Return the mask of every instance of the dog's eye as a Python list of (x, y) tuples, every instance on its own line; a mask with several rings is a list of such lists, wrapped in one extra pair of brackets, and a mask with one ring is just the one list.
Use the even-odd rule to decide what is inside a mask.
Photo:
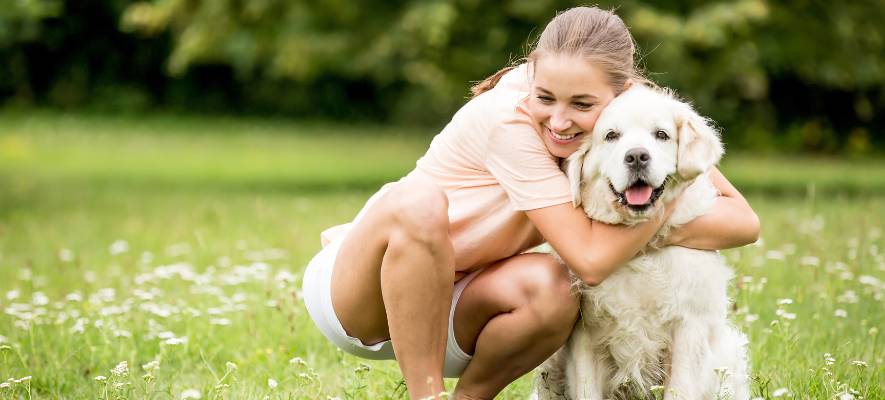
[(620, 133), (616, 131), (612, 130), (610, 130), (606, 133), (605, 140), (608, 141), (613, 141), (618, 139), (620, 135)]
[(671, 137), (663, 130), (658, 130), (655, 134), (656, 138), (662, 140), (667, 140)]

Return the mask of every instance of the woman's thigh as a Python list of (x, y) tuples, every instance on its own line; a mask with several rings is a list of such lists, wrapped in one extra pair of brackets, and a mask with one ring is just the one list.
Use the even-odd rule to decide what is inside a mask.
[(474, 279), (469, 283), (462, 293), (455, 310), (454, 323), (454, 332), (459, 345), (468, 354), (474, 354), (476, 341), (485, 325), (497, 315), (511, 312), (521, 307), (531, 307), (533, 317), (526, 322), (536, 326), (526, 326), (526, 331), (542, 331), (552, 319), (570, 318), (572, 314), (577, 315), (577, 299), (570, 288), (571, 284), (567, 268), (548, 254), (540, 253), (524, 253), (502, 260), (487, 267)]
[(349, 335), (360, 339), (367, 345), (389, 339), (386, 311), (382, 296), (380, 271), (385, 254), (388, 250), (392, 235), (400, 234), (405, 229), (416, 235), (431, 235), (434, 230), (444, 232), (448, 231), (447, 204), (444, 192), (434, 185), (418, 181), (402, 180), (368, 207), (360, 220), (355, 222), (342, 243), (334, 264), (331, 292), (333, 307), (339, 320)]

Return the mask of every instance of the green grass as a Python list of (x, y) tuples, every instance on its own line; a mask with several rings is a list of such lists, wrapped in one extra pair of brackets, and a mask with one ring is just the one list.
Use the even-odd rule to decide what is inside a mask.
[[(430, 141), (431, 130), (389, 129), (273, 121), (156, 116), (141, 119), (37, 113), (20, 116), (0, 113), (0, 309), (0, 379), (30, 377), (0, 390), (0, 398), (137, 398), (180, 399), (184, 390), (197, 389), (204, 398), (400, 398), (404, 393), (395, 363), (360, 360), (335, 350), (313, 326), (298, 296), (301, 269), (319, 247), (318, 233), (324, 228), (350, 219), (376, 187), (407, 172)], [(764, 222), (761, 244), (724, 252), (736, 270), (734, 320), (750, 336), (754, 391), (763, 398), (773, 398), (782, 387), (796, 398), (830, 399), (851, 388), (867, 399), (885, 398), (885, 347), (882, 342), (885, 265), (885, 164), (870, 160), (850, 161), (795, 158), (784, 161), (739, 155), (728, 159), (722, 169), (748, 197)], [(500, 398), (525, 398), (530, 388), (529, 376), (510, 385)], [(122, 361), (128, 361), (129, 372), (116, 377), (109, 371)], [(160, 367), (146, 378), (142, 365), (157, 359)]]

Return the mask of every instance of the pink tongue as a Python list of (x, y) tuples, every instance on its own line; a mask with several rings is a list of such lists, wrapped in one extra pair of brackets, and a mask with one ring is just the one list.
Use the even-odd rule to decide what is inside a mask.
[(648, 203), (652, 193), (652, 188), (647, 185), (639, 185), (631, 187), (625, 193), (628, 204), (633, 205), (643, 205)]

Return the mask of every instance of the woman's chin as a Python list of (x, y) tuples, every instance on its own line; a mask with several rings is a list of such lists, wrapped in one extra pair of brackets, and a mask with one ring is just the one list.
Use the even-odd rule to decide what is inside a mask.
[(555, 156), (561, 158), (567, 158), (579, 148), (583, 134), (577, 136), (574, 140), (570, 141), (567, 143), (558, 143), (554, 141), (549, 138), (545, 138), (545, 145), (550, 153)]

